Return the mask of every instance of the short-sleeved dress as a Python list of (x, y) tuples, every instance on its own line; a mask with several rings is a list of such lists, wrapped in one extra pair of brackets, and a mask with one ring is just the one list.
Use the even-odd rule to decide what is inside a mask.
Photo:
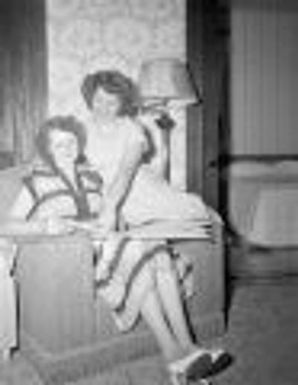
[[(180, 221), (197, 220), (207, 228), (211, 229), (211, 218), (209, 209), (199, 196), (174, 189), (170, 184), (151, 168), (150, 162), (144, 162), (138, 170), (130, 187), (129, 192), (122, 207), (122, 216), (129, 227), (158, 220), (176, 220)], [(138, 299), (126, 303), (134, 306), (127, 306), (128, 312), (123, 314), (130, 316), (123, 322), (118, 313), (119, 326), (129, 325), (131, 320), (135, 319), (136, 310), (144, 297), (144, 293), (154, 284), (156, 272), (174, 269), (180, 279), (182, 293), (192, 295), (192, 272), (191, 262), (187, 256), (172, 257), (175, 253), (164, 252), (160, 250), (166, 247), (165, 243), (155, 241), (155, 243), (136, 241), (128, 244), (126, 253), (122, 254), (124, 272), (118, 276), (122, 280), (129, 282), (128, 276), (133, 275), (146, 260), (148, 269), (140, 269), (141, 273), (136, 275), (136, 285), (117, 285), (117, 276), (113, 286), (106, 287), (106, 297), (113, 296), (114, 292), (133, 287), (131, 296)], [(143, 151), (145, 160), (150, 148), (150, 141), (142, 126), (127, 118), (121, 118), (115, 124), (119, 125), (117, 135), (100, 135), (95, 126), (91, 124), (88, 131), (87, 155), (91, 162), (98, 170), (103, 178), (105, 187), (109, 185), (115, 177), (127, 152), (132, 150), (135, 146)], [(121, 303), (114, 303), (116, 309), (121, 309)], [(162, 252), (153, 253), (154, 248)], [(147, 257), (139, 259), (140, 254)]]

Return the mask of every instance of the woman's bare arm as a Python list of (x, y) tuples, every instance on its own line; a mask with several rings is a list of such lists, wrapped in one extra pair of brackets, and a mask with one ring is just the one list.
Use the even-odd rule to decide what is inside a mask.
[(105, 202), (104, 206), (105, 206), (119, 210), (124, 202), (133, 182), (135, 176), (142, 162), (144, 151), (144, 143), (140, 141), (134, 141), (134, 143), (129, 144), (127, 147), (126, 152), (122, 160), (119, 168), (114, 178), (107, 191)]
[(132, 128), (132, 132), (127, 142), (124, 155), (122, 158), (114, 178), (107, 189), (101, 211), (99, 221), (104, 229), (108, 231), (113, 230), (119, 227), (119, 213), (133, 184), (135, 176), (143, 160), (144, 155), (147, 150), (147, 140), (140, 127), (136, 127), (136, 129)]

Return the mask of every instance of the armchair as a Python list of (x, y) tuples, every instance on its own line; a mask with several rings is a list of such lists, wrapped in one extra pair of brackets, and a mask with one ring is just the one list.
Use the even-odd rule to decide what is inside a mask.
[[(94, 287), (94, 274), (92, 249), (88, 238), (82, 234), (58, 236), (27, 237), (19, 240), (19, 251), (16, 274), (18, 283), (19, 303), (20, 350), (36, 367), (46, 384), (72, 381), (84, 375), (108, 369), (115, 365), (158, 352), (154, 337), (141, 321), (132, 332), (123, 334), (119, 333), (107, 306), (96, 294)], [(214, 237), (212, 241), (204, 240), (171, 240), (179, 253), (188, 253), (194, 262), (194, 276), (195, 294), (186, 301), (186, 308), (190, 324), (196, 336), (200, 339), (208, 339), (224, 332), (224, 253), (221, 222), (214, 215)], [(13, 169), (0, 172), (0, 182), (2, 187), (0, 195), (0, 206), (4, 203), (4, 199), (10, 200), (10, 195), (5, 188), (16, 189), (22, 171)], [(0, 214), (4, 214), (7, 204), (0, 209)]]

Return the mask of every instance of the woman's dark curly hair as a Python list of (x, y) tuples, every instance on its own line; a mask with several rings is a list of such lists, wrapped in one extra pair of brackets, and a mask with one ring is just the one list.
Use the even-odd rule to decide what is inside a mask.
[(81, 92), (88, 108), (92, 110), (93, 104), (93, 99), (96, 92), (100, 87), (106, 92), (118, 96), (120, 103), (120, 108), (118, 112), (118, 116), (130, 116), (132, 117), (136, 115), (138, 111), (140, 103), (140, 99), (138, 89), (132, 80), (118, 71), (108, 70), (101, 71), (98, 71), (92, 74), (88, 74), (84, 79), (81, 88)]
[(55, 130), (73, 134), (76, 138), (78, 143), (78, 157), (77, 162), (85, 162), (85, 157), (84, 153), (87, 139), (86, 135), (86, 131), (84, 125), (73, 116), (69, 115), (70, 116), (54, 116), (45, 121), (44, 124), (42, 124), (36, 137), (36, 148), (41, 158), (47, 163), (55, 166), (53, 155), (49, 148), (49, 137), (51, 132)]

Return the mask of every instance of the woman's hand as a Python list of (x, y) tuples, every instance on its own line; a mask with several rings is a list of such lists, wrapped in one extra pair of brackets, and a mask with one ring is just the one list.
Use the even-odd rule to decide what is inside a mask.
[(140, 123), (145, 126), (149, 128), (157, 128), (157, 120), (160, 119), (161, 116), (163, 112), (164, 111), (158, 108), (151, 108), (153, 109), (148, 109), (145, 111), (139, 114), (137, 118)]

